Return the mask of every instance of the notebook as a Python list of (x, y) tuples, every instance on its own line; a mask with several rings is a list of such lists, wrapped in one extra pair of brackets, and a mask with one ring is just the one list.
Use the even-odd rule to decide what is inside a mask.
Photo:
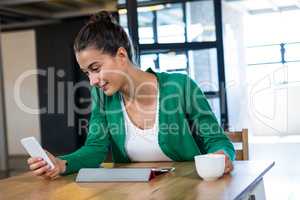
[(149, 181), (154, 177), (154, 173), (152, 173), (152, 169), (150, 168), (114, 168), (110, 169), (106, 168), (84, 168), (79, 170), (79, 172), (76, 178), (76, 182), (145, 182)]

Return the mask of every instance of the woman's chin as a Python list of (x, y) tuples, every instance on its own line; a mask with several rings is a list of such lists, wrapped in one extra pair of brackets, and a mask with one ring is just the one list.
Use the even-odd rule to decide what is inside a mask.
[(104, 90), (105, 95), (110, 96), (114, 95), (115, 93), (116, 92), (110, 89), (106, 89), (108, 90)]

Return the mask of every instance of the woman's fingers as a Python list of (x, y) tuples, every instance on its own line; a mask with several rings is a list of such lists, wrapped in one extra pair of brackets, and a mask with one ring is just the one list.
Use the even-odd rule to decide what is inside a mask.
[(49, 170), (49, 166), (47, 165), (46, 161), (45, 161), (41, 158), (36, 157), (32, 157), (28, 159), (27, 162), (29, 166), (30, 170), (32, 170), (33, 174), (37, 176), (41, 176), (42, 175), (47, 171)]
[(52, 173), (47, 176), (52, 180), (54, 180), (58, 178), (59, 176), (60, 178), (59, 171), (60, 170), (57, 170)]
[(66, 161), (58, 159), (53, 155), (47, 151), (45, 149), (45, 151), (50, 159), (53, 163), (54, 165), (54, 169), (50, 169), (50, 167), (48, 163), (41, 158), (39, 157), (32, 157), (27, 160), (27, 162), (31, 171), (32, 171), (35, 176), (39, 176), (45, 178), (43, 179), (53, 180), (58, 178), (59, 176), (60, 178), (60, 173), (63, 173), (66, 169)]
[(221, 150), (213, 153), (216, 154), (221, 154), (225, 155), (225, 166), (224, 173), (227, 174), (225, 173), (230, 173), (233, 169), (233, 167), (232, 162), (229, 158), (224, 152), (225, 151)]
[(59, 174), (59, 170), (56, 166), (53, 170), (48, 171), (45, 175), (51, 177), (52, 177), (57, 174)]
[(49, 177), (56, 172), (54, 169), (52, 170), (47, 172), (47, 173), (44, 175)]
[(225, 170), (225, 172), (226, 174), (231, 172), (233, 169), (233, 167), (231, 166), (229, 167)]
[(53, 163), (55, 166), (56, 164), (56, 157), (54, 156), (46, 150), (44, 150), (49, 158)]
[(30, 157), (30, 159), (29, 157), (27, 161), (28, 165), (30, 165), (43, 160), (42, 158), (36, 157)]
[(44, 166), (39, 168), (33, 171), (33, 174), (37, 176), (40, 176), (47, 172), (49, 170), (49, 166), (47, 165)]
[(52, 180), (57, 179), (55, 178), (59, 176), (59, 169), (57, 167), (52, 170), (48, 170), (45, 174), (41, 175), (46, 179)]
[(231, 172), (233, 170), (233, 166), (231, 160), (227, 159), (226, 159), (225, 164), (225, 168), (224, 172), (225, 174)]
[(46, 161), (45, 161), (41, 160), (43, 161), (39, 161), (32, 163), (34, 164), (30, 164), (29, 168), (31, 169), (29, 170), (35, 170), (40, 168), (46, 165), (47, 165)]

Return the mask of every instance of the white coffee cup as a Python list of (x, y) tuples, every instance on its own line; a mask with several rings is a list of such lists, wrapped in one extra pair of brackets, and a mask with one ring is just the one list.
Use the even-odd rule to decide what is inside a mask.
[(194, 157), (196, 168), (198, 175), (205, 180), (210, 181), (216, 180), (224, 174), (225, 166), (225, 155), (219, 154), (207, 154), (203, 155), (198, 155)]

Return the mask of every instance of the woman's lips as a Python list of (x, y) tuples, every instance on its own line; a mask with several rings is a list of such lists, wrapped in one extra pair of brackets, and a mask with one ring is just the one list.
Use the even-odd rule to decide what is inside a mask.
[(104, 91), (106, 91), (108, 88), (108, 83), (106, 83), (103, 85), (99, 87)]

